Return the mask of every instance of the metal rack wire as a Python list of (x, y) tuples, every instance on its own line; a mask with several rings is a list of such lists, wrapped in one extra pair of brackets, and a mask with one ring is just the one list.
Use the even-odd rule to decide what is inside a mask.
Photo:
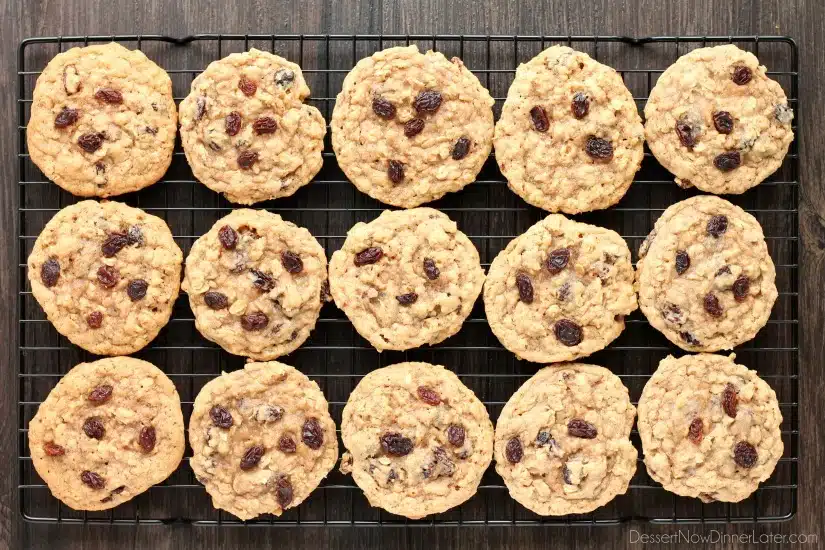
[[(656, 79), (679, 56), (697, 47), (731, 42), (756, 54), (785, 89), (798, 124), (798, 51), (791, 38), (747, 36), (688, 37), (408, 35), (249, 35), (207, 34), (180, 38), (152, 35), (41, 37), (24, 40), (19, 47), (18, 84), (18, 276), (19, 360), (17, 365), (19, 452), (18, 463), (20, 510), (26, 520), (38, 522), (109, 524), (186, 523), (205, 525), (242, 524), (233, 516), (217, 511), (189, 468), (188, 457), (168, 480), (118, 508), (104, 512), (75, 512), (53, 498), (33, 469), (28, 450), (27, 427), (40, 402), (74, 364), (95, 358), (56, 333), (31, 295), (25, 263), (37, 234), (56, 211), (79, 200), (47, 181), (27, 156), (25, 132), (36, 77), (52, 56), (70, 47), (114, 40), (143, 51), (170, 72), (177, 101), (186, 95), (192, 79), (212, 60), (253, 47), (275, 52), (301, 65), (314, 96), (309, 100), (329, 119), (341, 81), (357, 60), (389, 46), (411, 44), (462, 58), (494, 95), (498, 114), (517, 65), (555, 42), (570, 45), (619, 70), (641, 110)], [(775, 264), (780, 295), (769, 322), (754, 340), (736, 349), (737, 361), (757, 370), (777, 392), (784, 419), (782, 426), (785, 453), (772, 477), (752, 497), (739, 504), (705, 503), (670, 495), (648, 477), (641, 462), (627, 494), (591, 514), (544, 519), (515, 504), (491, 466), (476, 496), (457, 509), (417, 522), (372, 509), (350, 478), (334, 471), (306, 502), (278, 518), (264, 517), (244, 525), (284, 526), (307, 525), (363, 526), (426, 525), (607, 525), (632, 520), (668, 523), (769, 522), (787, 520), (795, 514), (799, 449), (798, 402), (798, 229), (799, 163), (796, 141), (782, 166), (768, 181), (742, 195), (727, 198), (755, 215), (763, 226)], [(479, 303), (460, 333), (434, 348), (378, 354), (355, 332), (346, 317), (332, 305), (326, 305), (311, 339), (285, 360), (317, 381), (328, 397), (336, 423), (352, 387), (369, 370), (404, 360), (422, 360), (447, 365), (482, 399), (495, 421), (508, 397), (537, 369), (503, 349), (490, 331)], [(474, 184), (433, 204), (456, 220), (480, 250), (484, 267), (514, 237), (544, 216), (508, 190), (494, 160), (490, 158)], [(358, 221), (374, 219), (385, 207), (354, 189), (337, 166), (327, 138), (324, 167), (314, 182), (291, 197), (259, 205), (308, 228), (330, 253), (340, 247), (348, 229)], [(222, 371), (241, 367), (242, 359), (227, 354), (198, 336), (186, 299), (180, 297), (170, 322), (157, 339), (137, 355), (158, 365), (176, 382), (187, 419), (199, 387)], [(118, 199), (166, 219), (185, 255), (193, 242), (232, 206), (195, 180), (178, 146), (171, 168), (161, 183)], [(609, 210), (577, 216), (581, 220), (620, 231), (634, 253), (664, 208), (696, 193), (678, 188), (669, 174), (646, 152), (642, 167), (625, 199)], [(677, 351), (637, 313), (632, 314), (620, 339), (588, 360), (609, 367), (624, 380), (634, 401), (661, 358)], [(631, 439), (641, 448), (635, 429)]]

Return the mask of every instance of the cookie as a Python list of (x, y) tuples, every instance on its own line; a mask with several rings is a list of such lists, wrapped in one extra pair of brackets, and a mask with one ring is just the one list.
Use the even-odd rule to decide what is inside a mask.
[(664, 211), (640, 249), (636, 276), (640, 307), (652, 326), (664, 334), (671, 342), (688, 351), (714, 351), (732, 348), (753, 338), (767, 322), (778, 295), (775, 283), (776, 273), (759, 222), (739, 207), (714, 196), (697, 196), (675, 204)]
[(187, 258), (182, 288), (188, 293), (190, 305), (195, 317), (195, 326), (204, 337), (218, 344), (228, 352), (260, 360), (270, 360), (294, 351), (307, 339), (315, 325), (325, 298), (324, 287), (327, 277), (327, 264), (324, 249), (306, 229), (286, 221), (279, 216), (262, 210), (238, 209), (218, 221), (207, 233), (195, 241)]
[(518, 67), (495, 129), (494, 143), (497, 162), (511, 189), (531, 205), (554, 212), (576, 213), (607, 208), (617, 203), (626, 193), (643, 159), (644, 130), (632, 95), (616, 71), (590, 58), (587, 54), (562, 46), (552, 46)]
[(645, 108), (645, 134), (651, 151), (662, 165), (676, 176), (675, 182), (682, 187), (694, 186), (703, 191), (719, 194), (739, 194), (757, 185), (779, 168), (793, 139), (792, 123), (793, 114), (781, 85), (767, 76), (767, 70), (754, 55), (731, 44), (697, 49), (681, 57), (662, 74), (651, 92)]
[(347, 449), (341, 461), (341, 472), (352, 475), (372, 506), (380, 507), (391, 513), (415, 519), (446, 511), (464, 502), (476, 493), (480, 481), (492, 458), (493, 446), (493, 427), (485, 407), (457, 376), (443, 367), (426, 363), (411, 362), (398, 364), (375, 370), (364, 377), (352, 392), (344, 409), (341, 428), (344, 445)]
[(28, 260), (28, 277), (33, 295), (56, 330), (76, 345), (97, 355), (125, 355), (140, 350), (153, 340), (169, 320), (179, 291), (182, 262), (182, 252), (173, 239), (171, 231), (164, 221), (141, 210), (113, 201), (96, 202), (88, 200), (62, 209), (49, 221), (35, 242)]
[(248, 363), (244, 369), (230, 373), (225, 373), (205, 385), (195, 399), (189, 425), (189, 441), (194, 453), (190, 463), (197, 477), (212, 497), (214, 508), (226, 510), (244, 521), (266, 513), (278, 516), (286, 509), (297, 506), (306, 499), (333, 467), (338, 457), (336, 427), (328, 411), (328, 404), (317, 384), (292, 367), (273, 361), (264, 363)]
[(386, 49), (359, 61), (345, 79), (334, 108), (331, 125), (333, 147), (340, 167), (359, 190), (384, 203), (405, 208), (412, 208), (461, 189), (474, 180), (491, 151), (494, 123), (492, 108), (494, 101), (488, 92), (458, 58), (447, 59), (442, 53), (429, 51), (421, 55), (416, 45)]
[(638, 425), (648, 474), (667, 490), (679, 495), (698, 498), (707, 503), (715, 501), (738, 502), (746, 498), (764, 481), (770, 477), (784, 449), (780, 428), (782, 419), (775, 392), (752, 370), (734, 363), (735, 355), (697, 354), (676, 358), (669, 356), (661, 361), (657, 370), (645, 386), (638, 404)]
[(634, 276), (630, 252), (624, 240), (615, 231), (570, 220), (559, 214), (551, 214), (511, 242), (496, 257), (491, 264), (484, 290), (485, 309), (490, 328), (503, 345), (520, 358), (541, 363), (565, 361), (589, 355), (604, 348), (624, 330), (624, 317), (638, 308), (633, 284)]
[(619, 378), (603, 367), (576, 363), (545, 367), (524, 383), (506, 403), (497, 422), (495, 437), (496, 470), (501, 476), (515, 500), (537, 514), (554, 516), (587, 513), (608, 503), (616, 496), (625, 493), (635, 472), (638, 453), (629, 438), (636, 412), (629, 399), (628, 391)]
[(326, 124), (319, 110), (302, 102), (311, 94), (299, 66), (276, 55), (254, 49), (247, 52), (232, 54), (209, 65), (206, 70), (193, 80), (190, 93), (180, 105), (182, 143), (187, 159), (195, 177), (209, 188), (224, 195), (230, 202), (247, 205), (270, 199), (290, 196), (312, 179), (322, 167), (322, 153)]
[(105, 510), (130, 500), (171, 475), (182, 459), (185, 447), (183, 418), (179, 396), (172, 381), (156, 367), (148, 362), (128, 357), (116, 357), (80, 364), (71, 369), (54, 387), (29, 424), (28, 437), (30, 455), (37, 473), (46, 483), (54, 496), (74, 510)]
[(27, 127), (27, 146), (30, 157), (47, 178), (74, 195), (85, 197), (109, 197), (143, 189), (159, 180), (167, 170), (171, 162), (177, 128), (177, 113), (172, 91), (172, 83), (167, 73), (138, 50), (131, 50), (113, 43), (73, 48), (54, 57), (39, 76), (33, 94), (30, 118)]
[(477, 250), (472, 243), (445, 214), (431, 208), (417, 208), (404, 211), (385, 211), (373, 222), (356, 224), (348, 233), (342, 248), (333, 254), (330, 263), (330, 290), (337, 306), (345, 312), (358, 332), (378, 350), (405, 350), (438, 343), (457, 333), (470, 313), (483, 285), (484, 275)]

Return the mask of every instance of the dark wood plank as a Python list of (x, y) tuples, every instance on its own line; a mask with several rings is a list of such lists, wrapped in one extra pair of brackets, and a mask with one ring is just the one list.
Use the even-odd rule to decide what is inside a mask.
[[(825, 464), (823, 416), (825, 376), (819, 367), (825, 348), (821, 334), (825, 321), (825, 307), (820, 297), (825, 273), (825, 189), (818, 182), (825, 166), (825, 156), (820, 153), (819, 123), (825, 114), (825, 42), (820, 31), (825, 8), (820, 1), (697, 0), (692, 2), (572, 1), (557, 0), (524, 3), (512, 1), (380, 0), (361, 2), (322, 0), (241, 3), (182, 1), (171, 3), (112, 0), (45, 2), (4, 2), (0, 30), (5, 40), (0, 77), (0, 112), (9, 123), (0, 147), (0, 175), (7, 184), (0, 187), (0, 228), (7, 237), (0, 245), (7, 266), (17, 266), (14, 244), (16, 161), (14, 47), (22, 36), (57, 34), (105, 34), (141, 31), (178, 35), (214, 31), (243, 32), (449, 33), (594, 34), (789, 34), (796, 37), (802, 50), (800, 145), (804, 197), (800, 217), (800, 328), (802, 333), (800, 426), (803, 453), (800, 468), (799, 513), (791, 522), (757, 528), (757, 532), (820, 534), (825, 500), (821, 472)], [(259, 529), (168, 527), (58, 527), (21, 523), (17, 503), (16, 472), (8, 470), (0, 482), (0, 548), (146, 548), (169, 549), (289, 547), (315, 548), (542, 548), (548, 546), (571, 548), (628, 548), (631, 528), (646, 534), (677, 532), (675, 527), (640, 524), (604, 529), (386, 529)], [(6, 465), (17, 465), (16, 381), (13, 377), (17, 328), (12, 308), (0, 315), (0, 331), (8, 344), (2, 351), (8, 382), (0, 387), (0, 448)], [(0, 288), (6, 289), (7, 299), (16, 300), (16, 268), (0, 269)], [(722, 528), (727, 533), (748, 532), (751, 526)]]

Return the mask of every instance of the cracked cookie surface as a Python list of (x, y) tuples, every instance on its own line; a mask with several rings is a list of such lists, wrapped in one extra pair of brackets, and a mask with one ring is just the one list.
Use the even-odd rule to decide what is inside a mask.
[(205, 338), (218, 344), (228, 352), (260, 360), (270, 360), (294, 351), (308, 338), (317, 321), (324, 299), (322, 290), (327, 278), (327, 263), (324, 249), (306, 229), (284, 220), (280, 216), (261, 210), (239, 209), (218, 220), (211, 229), (194, 243), (187, 258), (182, 288), (188, 293), (196, 327)]
[(101, 355), (125, 355), (141, 349), (154, 339), (168, 321), (179, 292), (182, 254), (165, 222), (136, 208), (112, 201), (81, 201), (58, 212), (46, 225), (36, 241), (28, 260), (28, 276), (33, 294), (56, 329), (73, 343), (93, 353)]
[(322, 167), (323, 140), (326, 132), (326, 124), (319, 110), (303, 102), (311, 95), (299, 66), (276, 55), (254, 49), (247, 52), (232, 54), (211, 64), (192, 83), (190, 92), (180, 105), (182, 143), (188, 161), (197, 179), (214, 191), (224, 194), (229, 201), (240, 204), (251, 204), (270, 199), (290, 196), (312, 179)]
[(360, 334), (379, 350), (404, 350), (438, 343), (457, 333), (470, 313), (483, 285), (484, 275), (477, 250), (472, 243), (445, 214), (431, 208), (417, 208), (404, 211), (386, 211), (370, 223), (357, 223), (348, 233), (342, 249), (333, 253), (330, 263), (330, 290), (337, 306), (344, 311)]
[(560, 515), (586, 513), (606, 504), (619, 494), (624, 494), (636, 470), (637, 452), (629, 438), (636, 412), (629, 399), (628, 391), (619, 378), (604, 367), (575, 363), (543, 368), (520, 387), (505, 405), (498, 420), (495, 435), (496, 470), (503, 478), (513, 498), (533, 512), (543, 515)]
[(664, 334), (671, 342), (688, 351), (714, 351), (732, 348), (755, 337), (758, 331), (767, 323), (778, 294), (775, 284), (776, 271), (767, 247), (761, 227), (755, 218), (740, 208), (722, 199), (711, 196), (697, 196), (675, 204), (664, 211), (640, 249), (636, 276), (640, 307), (652, 326)]
[(31, 159), (48, 178), (67, 191), (78, 196), (108, 197), (138, 190), (153, 184), (163, 176), (171, 162), (177, 127), (177, 112), (172, 93), (172, 84), (168, 74), (138, 50), (128, 50), (116, 42), (71, 49), (54, 57), (39, 76), (33, 95), (30, 119), (27, 126), (27, 144)]
[(191, 465), (197, 477), (212, 497), (214, 507), (228, 511), (244, 521), (266, 513), (278, 516), (286, 509), (297, 506), (307, 498), (333, 467), (338, 457), (336, 427), (328, 411), (328, 403), (317, 384), (292, 367), (273, 361), (262, 363), (248, 363), (244, 369), (222, 375), (206, 384), (195, 399), (189, 426), (189, 438), (193, 451)]
[(182, 459), (185, 447), (183, 418), (179, 396), (172, 381), (156, 367), (148, 362), (128, 357), (116, 357), (77, 365), (62, 378), (41, 405), (29, 425), (28, 439), (33, 465), (54, 496), (75, 510), (102, 510), (112, 508), (133, 498), (171, 475)]
[(494, 123), (492, 108), (494, 101), (488, 92), (458, 58), (447, 59), (442, 53), (429, 51), (423, 54), (413, 45), (386, 49), (359, 61), (345, 79), (336, 101), (331, 123), (333, 147), (340, 167), (359, 190), (384, 203), (405, 208), (415, 207), (461, 189), (474, 180), (491, 151)]
[(754, 55), (732, 45), (696, 49), (681, 57), (660, 76), (645, 107), (645, 133), (651, 151), (662, 165), (676, 176), (676, 183), (683, 187), (694, 186), (703, 191), (720, 194), (739, 194), (758, 184), (780, 167), (793, 139), (792, 121), (793, 114), (781, 85), (767, 76), (767, 70)]
[(780, 428), (782, 417), (774, 390), (753, 371), (734, 363), (734, 354), (728, 357), (710, 354), (698, 354), (676, 358), (669, 356), (661, 361), (658, 368), (644, 388), (638, 407), (638, 424), (648, 473), (667, 490), (680, 495), (699, 498), (706, 502), (738, 502), (746, 498), (764, 481), (770, 477), (784, 449)]
[(463, 384), (456, 375), (441, 366), (412, 362), (398, 364), (375, 370), (365, 376), (352, 392), (343, 411), (342, 424), (342, 438), (347, 451), (341, 459), (341, 472), (351, 474), (372, 505), (412, 519), (443, 512), (466, 501), (474, 494), (492, 457), (493, 427), (485, 408), (472, 391)]
[(484, 289), (485, 310), (490, 327), (501, 343), (520, 358), (541, 363), (565, 361), (589, 355), (604, 348), (624, 330), (624, 317), (638, 308), (633, 284), (634, 276), (630, 252), (624, 240), (615, 231), (570, 220), (559, 214), (551, 214), (511, 242), (491, 263)]
[(495, 129), (494, 145), (497, 162), (511, 189), (530, 204), (554, 212), (576, 213), (606, 208), (618, 202), (626, 193), (643, 159), (644, 130), (633, 98), (616, 71), (569, 47), (553, 46), (518, 67)]

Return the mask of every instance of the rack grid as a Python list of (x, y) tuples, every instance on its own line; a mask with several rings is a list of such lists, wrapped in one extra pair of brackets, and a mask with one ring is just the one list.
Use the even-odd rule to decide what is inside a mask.
[[(143, 51), (170, 73), (177, 102), (187, 94), (191, 81), (211, 61), (252, 47), (273, 52), (300, 64), (313, 94), (309, 101), (329, 119), (344, 77), (358, 60), (386, 47), (412, 44), (460, 57), (494, 95), (496, 119), (517, 66), (553, 43), (568, 44), (617, 69), (642, 110), (657, 77), (681, 55), (697, 47), (731, 42), (756, 54), (785, 89), (798, 124), (798, 50), (792, 38), (775, 36), (696, 36), (692, 37), (417, 35), (268, 35), (204, 34), (182, 38), (154, 35), (38, 37), (20, 43), (18, 65), (18, 160), (19, 164), (17, 233), (19, 334), (17, 371), (19, 452), (17, 469), (21, 514), (27, 521), (73, 524), (133, 524), (188, 523), (199, 525), (296, 526), (610, 525), (632, 520), (674, 524), (784, 521), (796, 513), (799, 448), (798, 403), (799, 361), (798, 294), (798, 235), (799, 160), (796, 140), (779, 170), (764, 183), (742, 195), (725, 197), (753, 214), (762, 224), (777, 271), (778, 299), (768, 324), (755, 339), (734, 350), (738, 361), (757, 370), (777, 392), (784, 419), (781, 428), (786, 451), (772, 477), (743, 503), (703, 503), (669, 494), (649, 478), (641, 461), (627, 493), (590, 514), (542, 518), (514, 502), (491, 465), (476, 495), (459, 508), (416, 522), (372, 508), (350, 478), (334, 471), (304, 503), (278, 518), (266, 516), (246, 523), (212, 508), (210, 499), (188, 466), (189, 448), (180, 467), (169, 479), (119, 507), (105, 512), (76, 512), (54, 499), (34, 470), (28, 451), (27, 427), (40, 402), (73, 365), (96, 357), (75, 347), (53, 329), (30, 292), (25, 263), (37, 235), (57, 210), (79, 200), (50, 183), (28, 158), (25, 133), (36, 77), (54, 55), (70, 47), (114, 40)], [(521, 361), (502, 348), (489, 329), (479, 300), (460, 333), (439, 345), (405, 352), (375, 352), (334, 305), (325, 305), (315, 331), (305, 345), (284, 359), (318, 382), (327, 397), (337, 424), (349, 393), (362, 376), (373, 369), (406, 360), (420, 360), (447, 365), (477, 394), (495, 421), (507, 399), (539, 366)], [(479, 249), (485, 269), (501, 248), (545, 215), (510, 192), (491, 154), (475, 183), (432, 204), (453, 218)], [(257, 204), (311, 230), (329, 254), (341, 246), (347, 231), (355, 222), (372, 220), (386, 207), (357, 191), (338, 168), (327, 135), (323, 168), (314, 181), (291, 197)], [(136, 355), (160, 366), (177, 385), (187, 420), (194, 397), (202, 385), (223, 371), (239, 368), (244, 362), (198, 336), (185, 295), (178, 298), (171, 321), (154, 342)], [(194, 179), (178, 142), (170, 170), (160, 182), (144, 190), (115, 198), (166, 219), (183, 251), (233, 206)], [(664, 208), (697, 192), (680, 189), (646, 149), (642, 167), (625, 198), (612, 209), (579, 215), (574, 218), (618, 231), (627, 241), (634, 254)], [(628, 385), (634, 404), (659, 361), (669, 353), (680, 353), (637, 312), (628, 317), (626, 331), (609, 347), (586, 360), (610, 368)], [(642, 449), (635, 428), (630, 439)]]

